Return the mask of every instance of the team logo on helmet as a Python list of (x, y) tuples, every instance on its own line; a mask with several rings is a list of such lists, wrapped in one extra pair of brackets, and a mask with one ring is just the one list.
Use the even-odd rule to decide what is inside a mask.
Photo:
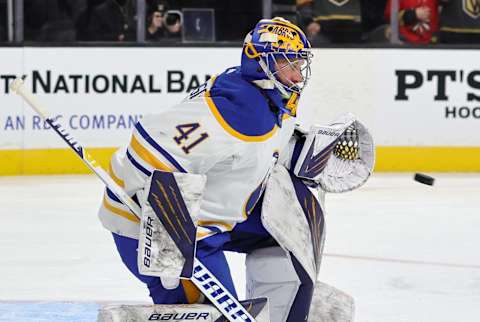
[(480, 15), (480, 0), (462, 0), (463, 2), (463, 10), (464, 10), (466, 14), (475, 19), (477, 19)]
[(260, 41), (268, 40), (263, 38), (269, 37), (271, 42), (272, 48), (283, 50), (289, 50), (298, 51), (304, 48), (304, 45), (300, 36), (299, 32), (291, 27), (282, 25), (270, 24), (265, 24), (260, 26), (258, 32), (260, 35)]
[(330, 0), (328, 1), (335, 5), (340, 7), (341, 6), (342, 6), (349, 2), (351, 0)]

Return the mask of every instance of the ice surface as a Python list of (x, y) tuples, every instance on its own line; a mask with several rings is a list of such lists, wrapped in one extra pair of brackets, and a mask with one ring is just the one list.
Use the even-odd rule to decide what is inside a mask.
[[(320, 279), (353, 295), (356, 302), (356, 322), (423, 322), (480, 321), (480, 209), (478, 200), (480, 195), (480, 174), (432, 174), (437, 179), (433, 187), (423, 185), (412, 180), (413, 174), (376, 174), (365, 186), (356, 192), (327, 195), (327, 222), (326, 255), (322, 263)], [(94, 321), (97, 307), (103, 303), (150, 303), (146, 288), (131, 275), (120, 261), (109, 233), (103, 229), (95, 214), (102, 197), (102, 185), (94, 176), (37, 176), (33, 177), (0, 177), (0, 321)], [(234, 275), (237, 285), (244, 283), (242, 256), (234, 255), (228, 257), (233, 264)], [(242, 297), (245, 289), (239, 285), (239, 293)]]
[(100, 306), (96, 303), (67, 303), (63, 302), (59, 303), (43, 302), (16, 302), (14, 303), (0, 303), (0, 321), (5, 322), (60, 322), (88, 322), (95, 321), (97, 316), (97, 312)]

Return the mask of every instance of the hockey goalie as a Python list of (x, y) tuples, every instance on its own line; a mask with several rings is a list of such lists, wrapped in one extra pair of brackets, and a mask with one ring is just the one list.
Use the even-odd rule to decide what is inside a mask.
[[(100, 321), (170, 320), (175, 321), (251, 321), (243, 316), (224, 317), (216, 308), (222, 305), (226, 312), (231, 312), (236, 304), (224, 296), (222, 286), (238, 300), (224, 251), (246, 253), (247, 299), (241, 303), (256, 321), (288, 322), (353, 321), (353, 300), (343, 292), (318, 281), (325, 231), (323, 195), (327, 192), (346, 192), (360, 187), (371, 176), (374, 160), (374, 146), (369, 132), (354, 115), (346, 114), (323, 126), (313, 126), (307, 131), (296, 126), (296, 115), (300, 97), (311, 76), (312, 49), (303, 31), (286, 19), (262, 19), (245, 38), (240, 66), (231, 68), (212, 78), (177, 105), (169, 108), (162, 107), (157, 114), (147, 115), (136, 125), (128, 145), (115, 153), (110, 163), (110, 175), (141, 208), (142, 215), (140, 221), (107, 187), (99, 214), (102, 224), (111, 232), (122, 261), (135, 277), (148, 288), (153, 306), (115, 306), (103, 308), (99, 314)], [(216, 277), (216, 282), (210, 282), (193, 264), (197, 259)], [(193, 277), (206, 283), (201, 290), (190, 281)]]

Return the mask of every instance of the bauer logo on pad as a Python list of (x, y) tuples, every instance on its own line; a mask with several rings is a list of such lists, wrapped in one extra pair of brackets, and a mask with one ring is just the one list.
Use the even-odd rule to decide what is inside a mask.
[(158, 171), (154, 171), (152, 178), (148, 200), (155, 213), (171, 237), (186, 260), (181, 276), (188, 277), (192, 275), (193, 263), (195, 252), (196, 228), (192, 220), (181, 194), (173, 174), (168, 172)]

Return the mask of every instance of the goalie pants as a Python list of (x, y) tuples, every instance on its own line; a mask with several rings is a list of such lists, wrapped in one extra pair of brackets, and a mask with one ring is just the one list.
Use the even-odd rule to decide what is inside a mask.
[[(217, 234), (198, 241), (196, 256), (205, 265), (234, 296), (238, 298), (224, 251), (232, 251), (242, 253), (248, 253), (256, 249), (278, 245), (263, 226), (260, 219), (261, 205), (261, 200), (246, 221), (236, 225), (232, 231)], [(134, 275), (148, 287), (150, 296), (155, 304), (182, 304), (195, 303), (201, 298), (199, 290), (189, 281), (183, 279), (176, 289), (165, 289), (158, 277), (147, 276), (139, 274), (137, 263), (137, 256), (138, 240), (118, 235), (113, 233), (115, 244), (123, 262)], [(305, 304), (305, 296), (310, 298), (313, 286), (306, 273), (293, 255), (291, 254), (293, 264), (302, 284), (298, 291), (296, 304), (291, 308), (288, 321), (303, 321), (309, 309), (309, 301)]]

